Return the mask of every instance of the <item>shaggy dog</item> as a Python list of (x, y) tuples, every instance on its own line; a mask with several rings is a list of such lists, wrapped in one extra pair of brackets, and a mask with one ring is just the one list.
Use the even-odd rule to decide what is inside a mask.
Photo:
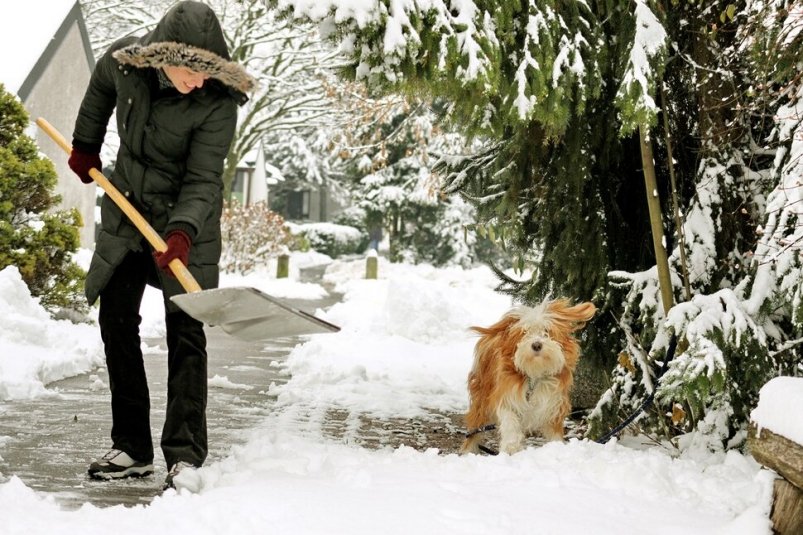
[[(474, 363), (468, 378), (470, 406), (464, 422), (470, 431), (494, 423), (499, 433), (499, 449), (510, 454), (522, 450), (526, 436), (539, 431), (548, 440), (562, 440), (564, 435), (564, 420), (571, 410), (570, 395), (574, 370), (579, 357), (579, 346), (574, 336), (595, 313), (597, 308), (588, 301), (572, 306), (564, 298), (545, 302), (535, 307), (517, 307), (508, 312), (496, 323), (489, 327), (472, 327), (481, 337), (476, 345)], [(462, 453), (479, 452), (481, 434), (469, 432), (461, 449)]]

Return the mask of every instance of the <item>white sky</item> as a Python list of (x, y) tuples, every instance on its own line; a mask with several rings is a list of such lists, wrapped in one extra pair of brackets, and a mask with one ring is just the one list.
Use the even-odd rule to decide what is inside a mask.
[(3, 57), (0, 63), (0, 80), (9, 92), (16, 93), (77, 0), (5, 0), (2, 6), (2, 16), (0, 16), (0, 49)]
[[(292, 349), (283, 368), (291, 375), (286, 385), (264, 385), (278, 399), (269, 416), (223, 458), (179, 479), (185, 489), (165, 493), (146, 506), (97, 508), (89, 503), (77, 510), (63, 512), (51, 496), (30, 489), (12, 473), (0, 474), (0, 530), (5, 534), (85, 535), (178, 533), (209, 534), (291, 533), (296, 534), (514, 534), (518, 533), (671, 534), (768, 534), (773, 474), (737, 451), (714, 454), (699, 450), (677, 451), (630, 440), (603, 445), (577, 440), (528, 449), (513, 456), (462, 456), (407, 448), (371, 450), (331, 439), (316, 416), (334, 407), (355, 417), (423, 417), (431, 410), (464, 412), (467, 402), (465, 380), (472, 361), (473, 338), (465, 328), (494, 321), (510, 306), (508, 299), (492, 291), (496, 278), (485, 268), (469, 270), (388, 264), (380, 258), (380, 281), (362, 281), (364, 261), (332, 262), (322, 255), (308, 254), (291, 257), (292, 266), (328, 261), (326, 277), (345, 298), (320, 315), (342, 327), (340, 333), (314, 336)], [(5, 322), (0, 334), (0, 397), (13, 400), (48, 394), (46, 382), (93, 370), (102, 363), (101, 342), (95, 328), (50, 320), (31, 298), (13, 267), (0, 271), (0, 312)], [(272, 266), (248, 277), (224, 276), (223, 285), (250, 285), (283, 297), (315, 297), (327, 292), (323, 287), (290, 279), (277, 282)], [(148, 336), (161, 333), (161, 297), (149, 289), (143, 305), (143, 329)], [(232, 389), (249, 387), (216, 375), (210, 384)], [(0, 457), (4, 447), (13, 437), (0, 437)]]

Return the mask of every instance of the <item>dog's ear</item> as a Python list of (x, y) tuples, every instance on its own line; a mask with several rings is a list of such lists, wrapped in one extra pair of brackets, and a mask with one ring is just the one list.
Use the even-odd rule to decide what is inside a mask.
[(572, 306), (568, 300), (564, 299), (558, 299), (549, 303), (547, 309), (548, 314), (555, 320), (570, 326), (570, 333), (580, 329), (593, 317), (596, 312), (596, 308), (594, 304), (590, 302), (583, 302)]

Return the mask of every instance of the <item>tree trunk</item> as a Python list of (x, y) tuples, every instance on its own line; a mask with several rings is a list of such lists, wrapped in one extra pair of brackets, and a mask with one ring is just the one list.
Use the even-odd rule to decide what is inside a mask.
[[(740, 88), (735, 86), (733, 81), (723, 76), (719, 69), (697, 69), (698, 76), (697, 105), (699, 112), (699, 134), (703, 142), (702, 150), (706, 151), (712, 147), (728, 147), (744, 135), (744, 130), (740, 121), (734, 121), (735, 98), (740, 92)], [(712, 39), (706, 31), (692, 31), (692, 57), (697, 65), (719, 65), (723, 63), (714, 55), (722, 53), (713, 49)], [(706, 26), (707, 9), (700, 9), (698, 18), (691, 24), (698, 28)], [(718, 40), (720, 48), (728, 45), (727, 40), (723, 37), (730, 34), (723, 33)]]
[(224, 187), (224, 191), (223, 196), (224, 200), (228, 200), (231, 195), (231, 190), (235, 175), (238, 163), (233, 155), (232, 151), (230, 151), (225, 164), (222, 176), (222, 179)]
[(651, 143), (646, 126), (639, 127), (643, 169), (651, 224), (653, 244), (664, 311), (665, 315), (673, 305), (673, 293), (662, 223), (660, 201), (658, 192), (654, 160)]

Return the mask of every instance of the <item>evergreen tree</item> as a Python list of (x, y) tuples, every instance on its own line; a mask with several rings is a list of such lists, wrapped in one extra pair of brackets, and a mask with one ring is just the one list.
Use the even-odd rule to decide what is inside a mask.
[(40, 298), (42, 305), (53, 311), (61, 307), (78, 308), (85, 307), (81, 297), (84, 272), (70, 260), (79, 245), (78, 228), (81, 224), (80, 213), (75, 209), (64, 211), (52, 211), (60, 199), (52, 193), (57, 179), (52, 163), (41, 157), (33, 141), (23, 132), (29, 123), (28, 116), (20, 102), (0, 85), (0, 270), (12, 264), (17, 267), (33, 295)]
[[(591, 435), (597, 435), (656, 391), (657, 407), (640, 421), (644, 429), (670, 436), (696, 430), (720, 444), (738, 445), (761, 384), (776, 373), (800, 373), (801, 314), (799, 200), (801, 97), (799, 79), (800, 24), (795, 1), (697, 2), (674, 0), (665, 6), (652, 0), (575, 2), (493, 1), (402, 3), (383, 0), (361, 5), (334, 1), (314, 9), (301, 0), (267, 0), (270, 4), (321, 23), (352, 57), (352, 75), (391, 90), (442, 96), (452, 103), (449, 118), (483, 145), (468, 156), (443, 159), (448, 191), (460, 193), (477, 205), (479, 221), (535, 268), (531, 282), (501, 287), (528, 302), (552, 294), (593, 300), (602, 306), (584, 346), (585, 353), (616, 363), (612, 385), (592, 416)], [(676, 304), (666, 315), (662, 307), (644, 200), (647, 193), (660, 195), (664, 214), (669, 214), (673, 195), (677, 200), (677, 217), (663, 222)], [(658, 183), (656, 192), (645, 192), (637, 133), (653, 146)], [(678, 353), (664, 378), (655, 377), (672, 334), (679, 336)]]
[[(462, 136), (443, 132), (438, 126), (437, 105), (434, 109), (421, 102), (410, 105), (405, 101), (390, 103), (379, 118), (371, 113), (372, 119), (354, 141), (363, 147), (354, 153), (347, 174), (355, 183), (350, 189), (353, 203), (365, 213), (365, 226), (380, 225), (388, 234), (390, 247), (389, 258), (395, 262), (419, 263), (424, 262), (439, 266), (449, 264), (468, 266), (477, 260), (477, 233), (466, 226), (473, 221), (473, 209), (458, 198), (448, 198), (441, 193), (440, 177), (432, 171), (432, 165), (439, 155), (452, 153), (466, 142)], [(359, 143), (361, 137), (363, 141), (379, 140), (375, 143)]]
[[(667, 67), (665, 110), (671, 118), (669, 132), (676, 146), (685, 148), (673, 154), (680, 177), (678, 191), (685, 216), (681, 242), (676, 244), (670, 261), (677, 276), (674, 286), (680, 302), (665, 318), (658, 305), (654, 273), (620, 273), (611, 299), (626, 302), (619, 321), (629, 340), (613, 375), (613, 386), (591, 417), (593, 434), (609, 428), (620, 414), (638, 407), (649, 392), (656, 391), (657, 406), (640, 423), (642, 429), (670, 435), (699, 431), (711, 445), (741, 445), (750, 412), (764, 383), (776, 374), (800, 374), (800, 353), (794, 341), (800, 338), (800, 328), (793, 323), (794, 296), (787, 290), (800, 284), (795, 251), (784, 258), (778, 271), (764, 254), (778, 249), (788, 231), (775, 232), (776, 214), (790, 209), (787, 185), (791, 184), (775, 155), (789, 154), (791, 137), (801, 116), (796, 112), (784, 113), (771, 89), (778, 82), (788, 89), (793, 74), (771, 65), (790, 61), (778, 54), (778, 35), (785, 19), (776, 5), (759, 10), (725, 2), (702, 5), (687, 3), (676, 5), (665, 21), (676, 48)], [(679, 337), (678, 353), (662, 379), (654, 377), (673, 333)], [(765, 233), (760, 243), (762, 225), (773, 227), (773, 238)], [(769, 191), (779, 204), (768, 206), (766, 196)], [(687, 291), (681, 294), (681, 274), (685, 274)], [(781, 141), (780, 153), (769, 144)]]
[(336, 222), (352, 226), (366, 232), (373, 228), (381, 228), (390, 240), (390, 261), (425, 262), (436, 265), (453, 264), (468, 265), (476, 261), (480, 254), (493, 254), (493, 248), (477, 238), (473, 229), (467, 227), (473, 220), (473, 209), (458, 198), (443, 196), (440, 178), (431, 168), (440, 155), (453, 154), (465, 146), (465, 136), (446, 131), (440, 126), (443, 104), (429, 104), (419, 99), (402, 95), (372, 96), (364, 84), (329, 76), (326, 80), (326, 94), (335, 122), (322, 128), (311, 128), (302, 134), (267, 146), (272, 163), (283, 180), (272, 188), (271, 206), (274, 210), (287, 212), (287, 201), (290, 191), (326, 187), (328, 194), (338, 196), (352, 208), (334, 218)]
[(352, 75), (386, 89), (435, 95), (449, 102), (448, 118), (464, 132), (482, 143), (482, 148), (466, 156), (443, 158), (441, 169), (447, 174), (445, 193), (459, 192), (475, 205), (480, 223), (518, 257), (518, 267), (533, 267), (533, 278), (527, 285), (508, 285), (505, 289), (530, 303), (552, 295), (567, 295), (577, 299), (593, 299), (603, 305), (588, 351), (612, 362), (611, 316), (605, 300), (608, 272), (613, 269), (640, 270), (652, 264), (648, 228), (638, 142), (632, 133), (638, 123), (654, 124), (656, 107), (649, 97), (661, 69), (651, 69), (650, 64), (662, 65), (663, 42), (636, 30), (662, 28), (644, 1), (636, 2), (637, 19), (628, 2), (478, 1), (449, 6), (437, 1), (424, 6), (381, 1), (348, 17), (321, 10), (305, 13), (303, 2), (287, 0), (268, 2), (317, 19), (325, 18), (332, 37), (341, 41), (352, 60)]

